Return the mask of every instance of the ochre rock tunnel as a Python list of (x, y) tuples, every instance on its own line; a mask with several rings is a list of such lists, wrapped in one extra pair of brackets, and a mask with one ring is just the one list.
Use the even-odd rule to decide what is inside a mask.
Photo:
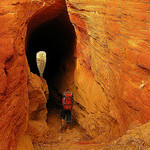
[[(58, 149), (62, 150), (89, 149), (106, 149), (110, 150), (127, 149), (149, 149), (150, 119), (150, 50), (150, 31), (149, 33), (150, 25), (149, 12), (150, 4), (149, 0), (130, 0), (126, 1), (116, 0), (47, 0), (0, 0), (0, 67), (0, 150), (41, 150)], [(74, 95), (75, 103), (72, 114), (77, 124), (75, 124), (70, 132), (59, 133), (60, 122), (58, 109), (50, 109), (53, 103), (58, 108), (58, 101), (62, 92), (69, 87)], [(37, 67), (35, 57), (37, 51), (46, 51), (47, 55), (47, 62), (43, 77), (40, 77)]]
[[(67, 84), (65, 82), (65, 78), (69, 78), (65, 75), (69, 72), (73, 72), (75, 67), (75, 62), (74, 53), (76, 42), (76, 37), (73, 25), (71, 23), (67, 14), (60, 14), (58, 17), (54, 18), (43, 23), (35, 29), (34, 29), (28, 33), (26, 52), (27, 57), (31, 72), (32, 72), (39, 75), (39, 73), (36, 62), (36, 53), (41, 50), (46, 52), (47, 56), (46, 68), (45, 68), (43, 77), (47, 82), (49, 90), (49, 99), (47, 105), (49, 108), (49, 103), (53, 102), (53, 103), (57, 104), (61, 94), (59, 89), (61, 89), (63, 84)], [(73, 73), (69, 75), (73, 76)]]

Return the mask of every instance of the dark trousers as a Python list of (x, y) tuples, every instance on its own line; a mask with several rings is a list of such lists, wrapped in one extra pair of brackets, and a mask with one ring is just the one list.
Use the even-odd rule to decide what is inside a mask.
[(61, 110), (60, 119), (65, 119), (66, 116), (66, 121), (68, 125), (71, 124), (71, 110), (65, 110), (62, 108)]

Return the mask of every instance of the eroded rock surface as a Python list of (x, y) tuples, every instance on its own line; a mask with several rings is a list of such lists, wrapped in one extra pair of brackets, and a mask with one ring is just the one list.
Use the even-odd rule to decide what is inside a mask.
[(149, 104), (150, 94), (149, 90), (150, 78), (150, 69), (149, 71), (150, 63), (149, 54), (150, 44), (149, 40), (150, 36), (149, 27), (150, 29), (149, 20), (149, 1), (137, 1), (139, 0), (131, 1), (121, 1), (117, 0), (109, 1), (95, 0), (91, 1), (83, 0), (70, 0), (66, 2), (71, 21), (74, 25), (77, 37), (77, 46), (75, 54), (77, 58), (75, 72), (74, 76), (75, 86), (73, 90), (77, 104), (75, 108), (76, 118), (83, 128), (87, 130), (88, 134), (93, 137), (101, 135), (99, 138), (111, 140), (123, 134), (127, 130), (145, 123), (150, 120), (150, 109)]
[[(114, 0), (110, 1), (96, 0), (91, 1), (85, 0), (67, 0), (67, 7), (72, 24), (74, 25), (77, 38), (77, 43), (75, 53), (75, 59), (76, 63), (74, 67), (74, 72), (70, 71), (64, 78), (64, 83), (59, 90), (60, 94), (68, 85), (73, 92), (76, 101), (73, 113), (78, 123), (86, 130), (87, 134), (97, 141), (109, 142), (124, 134), (127, 130), (143, 124), (149, 121), (150, 117), (150, 67), (149, 50), (150, 46), (149, 4), (149, 0), (137, 1), (124, 1)], [(0, 4), (0, 76), (0, 142), (0, 149), (5, 150), (10, 149), (15, 150), (18, 144), (18, 149), (23, 149), (26, 142), (29, 149), (33, 149), (32, 141), (42, 141), (43, 135), (47, 130), (45, 120), (46, 112), (45, 105), (47, 97), (47, 93), (44, 86), (45, 82), (40, 78), (30, 73), (25, 57), (26, 35), (28, 38), (27, 27), (28, 25), (28, 32), (30, 32), (41, 24), (55, 17), (64, 12), (65, 6), (65, 2), (60, 0), (11, 0), (2, 0)], [(65, 68), (71, 71), (72, 64), (67, 63)], [(29, 137), (28, 131), (33, 134)], [(32, 98), (36, 97), (36, 103)]]
[(48, 97), (49, 92), (48, 89), (46, 82), (43, 78), (31, 73), (31, 75), (28, 81), (28, 85), (29, 101), (29, 123), (27, 131), (31, 135), (33, 142), (41, 142), (43, 141), (45, 137), (44, 136), (48, 131), (47, 122), (46, 124), (47, 114), (47, 110), (46, 105)]
[[(32, 141), (42, 141), (43, 135), (47, 131), (46, 124), (46, 105), (47, 93), (44, 93), (47, 91), (46, 86), (46, 82), (35, 75), (31, 75), (26, 60), (25, 51), (27, 31), (27, 24), (31, 30), (43, 22), (57, 16), (64, 9), (62, 4), (60, 8), (59, 2), (65, 3), (61, 1), (57, 1), (57, 5), (54, 1), (41, 1), (37, 0), (33, 1), (27, 0), (15, 0), (11, 1), (7, 0), (5, 1), (0, 1), (0, 53), (1, 57), (0, 62), (0, 76), (1, 74), (0, 83), (0, 109), (0, 149), (3, 150), (12, 149), (16, 150), (17, 148), (22, 150), (25, 149), (33, 149)], [(29, 22), (34, 13), (36, 20), (36, 26), (33, 22)], [(36, 14), (42, 14), (39, 20), (36, 18)], [(29, 132), (33, 136), (28, 135)], [(45, 13), (41, 13), (42, 10)], [(32, 99), (34, 96), (34, 100)]]

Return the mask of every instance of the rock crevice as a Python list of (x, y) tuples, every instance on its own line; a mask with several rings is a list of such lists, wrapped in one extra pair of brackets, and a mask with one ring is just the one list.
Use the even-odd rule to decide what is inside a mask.
[[(42, 142), (47, 131), (46, 116), (47, 112), (46, 108), (46, 104), (48, 97), (48, 83), (50, 95), (58, 101), (59, 94), (69, 87), (73, 93), (76, 102), (73, 110), (73, 114), (76, 118), (76, 120), (89, 136), (97, 141), (109, 142), (124, 134), (128, 130), (147, 123), (150, 119), (150, 110), (149, 105), (150, 93), (150, 67), (149, 50), (150, 46), (149, 39), (149, 1), (124, 1), (114, 0), (110, 1), (96, 0), (91, 1), (79, 0), (54, 0), (50, 1), (34, 0), (14, 0), (12, 1), (6, 0), (0, 2), (0, 57), (1, 55), (0, 64), (0, 120), (0, 148), (3, 150), (12, 149), (16, 150), (17, 144), (19, 149), (23, 149), (24, 143), (29, 146), (28, 149), (33, 149), (32, 141)], [(66, 43), (64, 49), (68, 49), (63, 59), (58, 66), (60, 72), (53, 75), (54, 81), (52, 77), (48, 82), (34, 74), (31, 73), (32, 67), (27, 64), (26, 55), (28, 48), (29, 40), (32, 34), (45, 23), (56, 19), (60, 26), (57, 26), (61, 32), (65, 29), (65, 34), (61, 37), (64, 43), (66, 38)], [(72, 44), (67, 48), (68, 42)], [(73, 38), (70, 42), (69, 40), (73, 35)], [(115, 142), (109, 145), (114, 145)]]

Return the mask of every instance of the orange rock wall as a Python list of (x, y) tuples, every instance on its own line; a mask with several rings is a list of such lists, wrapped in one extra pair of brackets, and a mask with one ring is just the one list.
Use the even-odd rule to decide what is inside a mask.
[(47, 110), (46, 105), (48, 97), (49, 92), (48, 89), (46, 81), (42, 78), (36, 75), (31, 73), (27, 83), (28, 85), (29, 103), (29, 108), (28, 112), (29, 116), (29, 121), (27, 131), (32, 138), (33, 143), (38, 142), (43, 142), (44, 140), (44, 136), (48, 131), (48, 127), (46, 122), (47, 116)]
[[(77, 39), (77, 45), (75, 53), (76, 60), (76, 64), (74, 73), (74, 77), (70, 82), (74, 79), (74, 84), (71, 86), (76, 102), (73, 113), (79, 123), (87, 132), (92, 137), (98, 137), (97, 140), (102, 139), (112, 140), (125, 132), (126, 130), (145, 123), (149, 121), (150, 115), (149, 101), (150, 81), (149, 36), (149, 0), (137, 1), (121, 1), (115, 0), (109, 1), (95, 0), (91, 1), (87, 0), (67, 0), (67, 5), (70, 18), (75, 28)], [(25, 51), (27, 28), (29, 32), (42, 23), (57, 16), (64, 11), (64, 1), (59, 0), (55, 1), (44, 0), (0, 0), (0, 76), (1, 74), (0, 83), (0, 150), (14, 149), (15, 150), (18, 144), (18, 149), (23, 149), (23, 143), (28, 143), (29, 149), (33, 149), (32, 140), (40, 141), (39, 137), (43, 135), (38, 131), (41, 121), (43, 125), (39, 130), (45, 132), (43, 129), (46, 125), (42, 119), (40, 113), (45, 117), (46, 113), (45, 107), (47, 93), (43, 94), (46, 90), (45, 81), (41, 80), (35, 75), (31, 75), (25, 57)], [(42, 101), (37, 100), (38, 105), (34, 106), (34, 101), (29, 96), (34, 96), (36, 89), (42, 95), (36, 98), (42, 98)], [(36, 136), (31, 138), (28, 134), (27, 128)], [(65, 81), (69, 85), (68, 81)]]
[(145, 123), (150, 120), (150, 105), (149, 101), (150, 97), (150, 58), (149, 60), (150, 52), (149, 53), (150, 45), (150, 28), (149, 1), (147, 0), (140, 1), (136, 0), (132, 1), (116, 0), (107, 1), (99, 0), (94, 0), (90, 1), (86, 0), (67, 0), (67, 6), (71, 21), (74, 25), (77, 37), (77, 48), (75, 54), (77, 58), (74, 77), (75, 81), (75, 88), (73, 89), (75, 98), (78, 103), (74, 108), (76, 116), (76, 118), (83, 128), (87, 130), (88, 134), (93, 137), (100, 135), (99, 138), (106, 138), (111, 140), (124, 133), (126, 130)]
[[(34, 1), (28, 0), (1, 0), (0, 3), (0, 61), (0, 100), (0, 150), (6, 150), (10, 149), (14, 150), (33, 149), (32, 141), (40, 141), (44, 138), (43, 134), (47, 131), (47, 126), (45, 121), (47, 112), (46, 107), (46, 103), (48, 92), (47, 86), (45, 81), (36, 76), (31, 74), (28, 66), (26, 61), (25, 52), (27, 29), (32, 30), (39, 25), (45, 21), (56, 17), (59, 13), (63, 11), (64, 7), (64, 1), (51, 1), (47, 0), (43, 1), (35, 0)], [(35, 18), (38, 13), (42, 17)], [(37, 22), (36, 26), (33, 22), (34, 18)], [(28, 135), (31, 134), (31, 136)]]
[(28, 99), (27, 80), (25, 64), (25, 56), (23, 50), (23, 42), (24, 40), (22, 39), (23, 35), (22, 30), (23, 27), (19, 21), (17, 17), (17, 13), (15, 9), (14, 8), (15, 6), (10, 4), (14, 2), (13, 1), (9, 2), (10, 1), (0, 1), (0, 57), (1, 55), (0, 62), (0, 94), (1, 92), (0, 99), (0, 149), (3, 150), (7, 150), (11, 148), (13, 149), (16, 148), (17, 143), (18, 139), (22, 133), (24, 133), (27, 127), (28, 115)]

